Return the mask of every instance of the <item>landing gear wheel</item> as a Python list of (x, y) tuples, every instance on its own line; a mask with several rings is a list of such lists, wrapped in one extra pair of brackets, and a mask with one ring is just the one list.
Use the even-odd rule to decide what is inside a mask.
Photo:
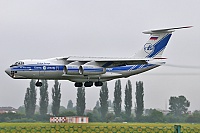
[(38, 87), (41, 87), (42, 86), (42, 82), (39, 82), (39, 80), (34, 84)]
[(76, 87), (82, 87), (83, 85), (83, 83), (81, 82), (77, 82), (73, 85)]
[(15, 74), (14, 76), (14, 71), (11, 71), (11, 77), (14, 78)]
[(98, 87), (98, 86), (102, 86), (104, 84), (100, 81), (96, 82), (95, 81), (95, 86)]
[(87, 87), (91, 87), (93, 84), (93, 82), (89, 81), (88, 81), (84, 83), (84, 86)]

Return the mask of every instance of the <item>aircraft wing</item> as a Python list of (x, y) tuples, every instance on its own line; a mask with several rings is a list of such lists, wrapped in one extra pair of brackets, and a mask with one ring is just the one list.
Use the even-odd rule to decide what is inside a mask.
[(73, 56), (69, 56), (71, 57), (62, 58), (62, 59), (67, 61), (71, 63), (74, 62), (83, 62), (85, 64), (91, 64), (96, 65), (107, 68), (112, 67), (122, 66), (129, 65), (146, 64), (148, 64), (148, 61), (152, 59), (148, 58), (143, 59), (127, 58), (116, 58), (112, 57), (114, 58), (100, 57), (83, 57)]

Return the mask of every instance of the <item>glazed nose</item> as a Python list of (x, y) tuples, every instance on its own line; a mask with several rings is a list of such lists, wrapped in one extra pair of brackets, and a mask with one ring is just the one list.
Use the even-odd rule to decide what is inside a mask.
[(11, 71), (10, 68), (8, 68), (4, 71), (10, 76), (11, 75)]

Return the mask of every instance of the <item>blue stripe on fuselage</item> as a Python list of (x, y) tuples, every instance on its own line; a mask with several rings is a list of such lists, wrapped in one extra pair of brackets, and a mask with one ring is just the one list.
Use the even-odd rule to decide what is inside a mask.
[(141, 69), (153, 66), (153, 64), (147, 64), (143, 65), (134, 65), (122, 66), (118, 67), (108, 68), (105, 70), (108, 72), (116, 72), (125, 71), (129, 71), (134, 70)]
[[(84, 69), (84, 71), (93, 72), (102, 72), (103, 70), (103, 68), (86, 68), (88, 69)], [(78, 70), (79, 70), (79, 69), (78, 68)]]
[(12, 71), (31, 71), (29, 70), (34, 71), (39, 71), (43, 70), (47, 71), (62, 70), (64, 69), (64, 66), (56, 65), (45, 65), (47, 66), (43, 65), (24, 65), (22, 66), (16, 66), (11, 68)]
[[(64, 67), (63, 65), (45, 65), (47, 66), (39, 65), (24, 65), (22, 66), (16, 66), (11, 68), (11, 71), (31, 71), (29, 70), (34, 71), (63, 71)], [(116, 67), (110, 68), (106, 68), (106, 72), (114, 72), (127, 71), (131, 71), (139, 69), (148, 68), (146, 67), (155, 66), (152, 64), (147, 64), (143, 65), (131, 65)], [(99, 69), (94, 68), (96, 69), (84, 69), (87, 71), (102, 71), (102, 67), (101, 69), (97, 68)], [(80, 69), (72, 68), (74, 69), (69, 69), (69, 71), (77, 71)]]

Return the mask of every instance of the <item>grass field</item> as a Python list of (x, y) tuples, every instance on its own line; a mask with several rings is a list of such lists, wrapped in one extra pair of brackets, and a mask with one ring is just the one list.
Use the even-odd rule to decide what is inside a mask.
[[(48, 132), (63, 133), (107, 133), (105, 132), (112, 133), (135, 133), (139, 132), (144, 133), (148, 132), (149, 133), (174, 133), (174, 126), (175, 124), (169, 123), (171, 124), (159, 123), (97, 123), (79, 124), (59, 123), (0, 123), (0, 133), (11, 132), (15, 133), (16, 132), (20, 132), (24, 133), (28, 132), (32, 133), (36, 132), (40, 133), (40, 132), (44, 133)], [(196, 133), (200, 133), (200, 124), (179, 124), (177, 125), (181, 125), (181, 131), (184, 133), (189, 133), (187, 132)]]

